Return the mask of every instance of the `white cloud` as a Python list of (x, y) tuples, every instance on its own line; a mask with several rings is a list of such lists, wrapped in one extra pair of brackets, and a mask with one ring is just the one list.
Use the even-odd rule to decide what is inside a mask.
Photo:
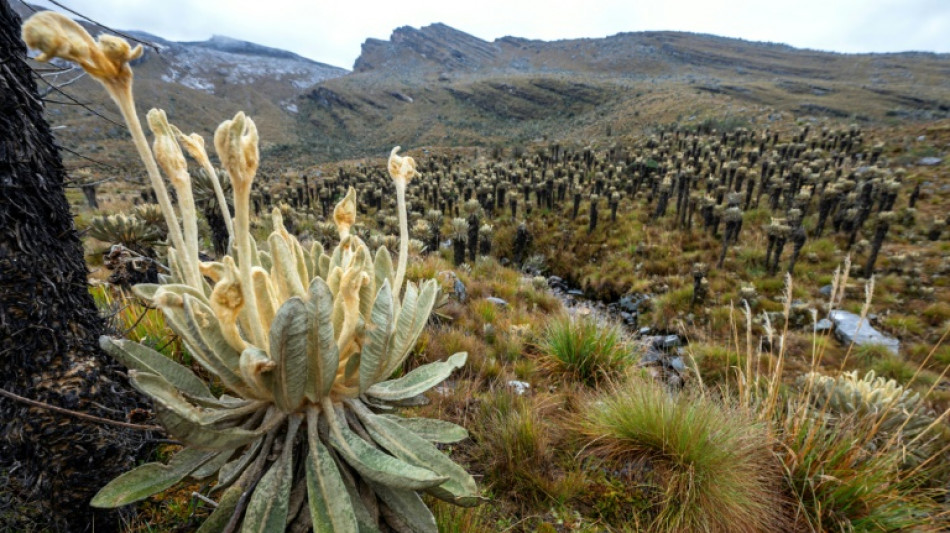
[(488, 40), (507, 35), (546, 40), (604, 36), (627, 31), (662, 30), (692, 31), (746, 39), (788, 43), (794, 46), (845, 52), (887, 52), (911, 50), (950, 52), (950, 0), (801, 0), (793, 2), (754, 0), (671, 0), (646, 2), (633, 0), (547, 1), (488, 0), (457, 2), (444, 0), (368, 1), (229, 0), (59, 0), (63, 4), (113, 28), (143, 30), (171, 40), (205, 40), (215, 33), (292, 51), (315, 60), (349, 68), (359, 54), (361, 43), (367, 38), (387, 39), (394, 28), (405, 25), (420, 27), (437, 21)]

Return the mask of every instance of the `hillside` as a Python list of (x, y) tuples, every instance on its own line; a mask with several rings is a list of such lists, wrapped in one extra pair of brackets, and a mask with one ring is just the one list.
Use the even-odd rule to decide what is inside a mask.
[[(678, 32), (623, 33), (604, 38), (543, 41), (506, 37), (489, 42), (439, 23), (421, 28), (398, 27), (388, 40), (367, 39), (351, 72), (268, 47), (218, 35), (204, 42), (171, 42), (160, 37), (133, 31), (128, 33), (154, 44), (136, 66), (136, 87), (141, 114), (151, 107), (163, 107), (182, 129), (210, 135), (209, 127), (241, 110), (254, 117), (261, 131), (265, 164), (323, 162), (385, 153), (390, 146), (474, 146), (519, 145), (545, 139), (586, 144), (599, 138), (634, 135), (675, 124), (688, 127), (787, 124), (799, 118), (881, 126), (911, 120), (930, 120), (950, 117), (950, 55), (918, 53), (852, 55), (797, 49), (784, 45)], [(66, 148), (112, 165), (128, 163), (124, 131), (64, 97), (50, 94), (49, 117)], [(67, 87), (68, 95), (117, 122), (121, 122), (99, 87), (88, 78)], [(72, 164), (86, 164), (72, 155)]]
[[(173, 42), (144, 32), (122, 31), (146, 43), (143, 58), (134, 62), (137, 103), (141, 115), (153, 106), (166, 109), (171, 120), (185, 131), (196, 131), (210, 139), (210, 127), (242, 110), (255, 117), (260, 128), (264, 151), (279, 151), (298, 144), (297, 97), (316, 83), (346, 74), (347, 70), (311, 60), (289, 52), (217, 35), (206, 41), (194, 42)], [(106, 94), (94, 80), (85, 77), (63, 89), (66, 95), (53, 91), (47, 96), (49, 120), (64, 147), (104, 163), (122, 165), (135, 162), (127, 157), (128, 146), (124, 129), (95, 115), (90, 109), (120, 124), (122, 119)], [(13, 5), (24, 19), (36, 9), (14, 0)], [(46, 77), (53, 83), (62, 83), (72, 78), (75, 72)], [(102, 28), (83, 24), (93, 36), (103, 32)], [(66, 160), (75, 165), (88, 163), (68, 155)], [(37, 81), (41, 91), (48, 89), (46, 82)], [(36, 65), (40, 71), (49, 70), (49, 66)], [(77, 101), (88, 105), (89, 109), (76, 105)]]
[(678, 32), (624, 33), (600, 39), (579, 39), (548, 42), (507, 37), (488, 42), (439, 23), (420, 28), (398, 27), (388, 41), (368, 39), (351, 74), (321, 83), (307, 94), (300, 116), (315, 126), (313, 142), (326, 144), (341, 155), (364, 151), (379, 151), (392, 144), (421, 145), (459, 145), (530, 141), (542, 138), (585, 141), (611, 134), (635, 134), (653, 126), (673, 123), (700, 124), (706, 119), (724, 125), (812, 116), (859, 122), (884, 123), (907, 119), (924, 120), (946, 117), (950, 111), (950, 55), (917, 53), (851, 55), (796, 49), (789, 46)]

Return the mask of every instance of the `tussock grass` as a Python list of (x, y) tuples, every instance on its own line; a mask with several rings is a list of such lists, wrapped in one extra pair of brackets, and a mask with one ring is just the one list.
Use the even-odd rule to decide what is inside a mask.
[(616, 463), (632, 462), (653, 471), (660, 495), (654, 509), (655, 515), (649, 527), (650, 531), (778, 531), (787, 523), (781, 492), (781, 467), (772, 453), (771, 441), (765, 426), (740, 410), (721, 404), (711, 398), (684, 393), (672, 394), (654, 381), (632, 379), (626, 382), (609, 387), (606, 392), (593, 397), (579, 421), (579, 430), (589, 441), (590, 451), (612, 458)]
[(542, 413), (543, 407), (538, 399), (526, 396), (520, 396), (507, 389), (497, 389), (484, 396), (470, 428), (473, 439), (477, 444), (476, 457), (486, 472), (486, 478), (496, 492), (514, 495), (516, 499), (536, 504), (546, 499), (551, 482), (554, 454), (554, 436)]
[[(831, 401), (816, 402), (817, 394), (825, 394), (808, 379), (794, 387), (786, 385), (786, 364), (789, 329), (769, 330), (768, 334), (778, 353), (768, 352), (768, 364), (760, 369), (757, 362), (762, 353), (753, 349), (751, 314), (746, 314), (746, 365), (739, 364), (738, 395), (741, 404), (756, 413), (757, 419), (768, 424), (769, 432), (778, 443), (775, 449), (783, 467), (786, 487), (796, 502), (793, 525), (798, 531), (938, 531), (945, 525), (945, 513), (941, 513), (931, 484), (946, 484), (942, 476), (947, 446), (910, 468), (906, 459), (918, 447), (931, 444), (948, 412), (938, 416), (924, 429), (914, 428), (911, 436), (908, 423), (926, 403), (921, 401), (908, 413), (899, 413), (908, 421), (891, 431), (885, 431), (884, 424), (899, 407), (899, 395), (859, 414), (843, 415), (830, 412)], [(894, 362), (895, 356), (876, 347), (858, 348), (851, 345), (838, 363), (838, 373), (852, 360), (878, 366), (883, 361)], [(846, 257), (844, 266), (834, 273), (828, 308), (839, 308), (847, 291), (850, 262)], [(916, 369), (897, 359), (905, 388), (919, 381), (924, 368), (940, 345), (940, 341)], [(809, 367), (811, 373), (825, 372), (826, 343), (814, 337)], [(865, 287), (865, 300), (858, 310), (862, 321), (867, 320), (875, 285), (873, 277)], [(921, 396), (926, 399), (945, 374), (945, 370)], [(790, 301), (793, 288), (790, 276), (786, 281), (786, 302)], [(735, 345), (740, 346), (739, 328), (735, 327)], [(786, 324), (790, 307), (785, 305)]]
[(545, 363), (549, 368), (568, 375), (574, 380), (592, 386), (620, 373), (631, 363), (631, 355), (624, 342), (620, 327), (615, 324), (600, 324), (592, 318), (563, 315), (550, 320), (541, 338), (541, 349), (546, 356)]

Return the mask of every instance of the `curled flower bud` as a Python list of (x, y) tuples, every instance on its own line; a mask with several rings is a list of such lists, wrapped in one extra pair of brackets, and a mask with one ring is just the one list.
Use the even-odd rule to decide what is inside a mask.
[(238, 112), (232, 120), (222, 122), (217, 129), (214, 136), (215, 148), (222, 163), (229, 173), (236, 190), (240, 188), (248, 190), (257, 170), (259, 162), (258, 135), (255, 123), (242, 112)]
[(141, 45), (132, 48), (124, 39), (109, 35), (101, 35), (96, 42), (82, 26), (62, 14), (51, 11), (43, 11), (32, 16), (22, 26), (22, 37), (27, 46), (42, 51), (36, 60), (44, 62), (56, 57), (75, 62), (93, 77), (108, 87), (131, 87), (132, 72), (127, 63), (141, 56), (143, 52)]
[(174, 134), (180, 145), (184, 147), (190, 157), (200, 164), (203, 164), (208, 158), (203, 137), (196, 133), (188, 135), (183, 134), (178, 128), (173, 125), (171, 127)]
[(401, 148), (397, 146), (392, 149), (388, 162), (388, 170), (390, 175), (394, 181), (400, 181), (404, 184), (408, 183), (412, 178), (421, 174), (416, 171), (414, 158), (408, 156), (403, 157), (396, 154)]
[(155, 138), (153, 145), (153, 151), (158, 162), (174, 185), (177, 181), (188, 178), (186, 161), (177, 140), (173, 128), (168, 121), (165, 111), (153, 108), (147, 114), (147, 122)]
[(354, 188), (350, 187), (346, 195), (335, 207), (333, 213), (333, 218), (338, 230), (341, 241), (346, 238), (349, 234), (350, 229), (355, 222), (356, 218), (356, 193)]

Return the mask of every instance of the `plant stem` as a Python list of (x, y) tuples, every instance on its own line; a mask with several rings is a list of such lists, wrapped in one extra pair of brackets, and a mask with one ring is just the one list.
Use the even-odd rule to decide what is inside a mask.
[[(152, 186), (159, 204), (167, 223), (170, 238), (174, 247), (181, 251), (187, 263), (187, 254), (181, 229), (167, 191), (137, 115), (131, 89), (131, 84), (116, 87), (105, 84), (107, 91), (120, 109), (139, 155), (144, 164)], [(186, 283), (200, 290), (201, 286), (200, 279), (184, 279)], [(185, 265), (184, 272), (186, 276), (191, 276), (192, 269)]]
[(405, 198), (405, 193), (406, 183), (402, 180), (398, 179), (394, 180), (397, 194), (397, 205), (400, 228), (400, 240), (398, 264), (393, 289), (395, 298), (399, 298), (406, 270), (409, 244), (408, 241), (408, 231), (407, 212)]

